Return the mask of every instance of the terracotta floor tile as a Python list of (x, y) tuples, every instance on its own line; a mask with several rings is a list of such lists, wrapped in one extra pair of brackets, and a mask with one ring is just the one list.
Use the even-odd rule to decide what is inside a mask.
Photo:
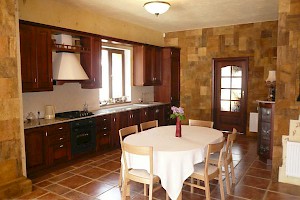
[(31, 193), (27, 194), (24, 195), (19, 198), (21, 199), (25, 199), (23, 200), (28, 199), (34, 199), (44, 195), (49, 192), (45, 190), (40, 188), (34, 187), (33, 186), (33, 191)]
[(83, 186), (76, 189), (76, 190), (91, 196), (97, 196), (113, 188), (113, 186), (105, 184), (105, 183), (97, 181), (93, 181)]
[(226, 196), (226, 200), (244, 200), (246, 199), (234, 196), (228, 195)]
[(203, 195), (196, 193), (191, 193), (188, 191), (182, 191), (182, 199), (187, 200), (204, 200), (206, 199), (205, 195)]
[(246, 175), (249, 175), (258, 177), (267, 179), (271, 179), (271, 171), (261, 169), (253, 168), (250, 167), (247, 172)]
[(32, 182), (33, 184), (44, 181), (52, 177), (54, 177), (54, 175), (50, 173), (48, 174), (47, 174), (43, 176), (42, 176), (32, 179)]
[(67, 167), (57, 170), (51, 173), (54, 175), (59, 175), (66, 172), (69, 172), (75, 169), (76, 168), (72, 166), (68, 166), (70, 167)]
[(263, 200), (263, 198), (266, 192), (266, 190), (263, 190), (250, 187), (243, 185), (238, 184), (238, 185), (233, 188), (233, 190), (232, 195), (235, 196), (244, 198), (248, 199), (257, 200)]
[(63, 196), (69, 199), (74, 200), (95, 200), (96, 198), (90, 196), (77, 191), (72, 191), (70, 192), (63, 195)]
[(300, 186), (290, 184), (282, 183), (276, 182), (278, 183), (271, 183), (271, 185), (269, 189), (269, 190), (273, 191), (287, 194), (296, 196), (300, 197)]
[(271, 180), (267, 179), (257, 178), (259, 177), (248, 176), (244, 176), (242, 180), (237, 184), (240, 184), (245, 185), (258, 188), (263, 189), (267, 189), (269, 185), (271, 182)]
[(52, 200), (66, 200), (66, 198), (62, 196), (57, 195), (57, 194), (52, 193), (48, 193), (36, 199)]
[(106, 170), (99, 168), (94, 167), (81, 173), (79, 173), (80, 175), (88, 177), (92, 179), (97, 179), (102, 176), (107, 174), (111, 172)]
[(75, 175), (73, 173), (67, 172), (62, 174), (61, 174), (53, 177), (47, 180), (51, 181), (49, 182), (54, 182), (54, 183), (62, 180), (69, 177)]
[(57, 183), (59, 184), (66, 187), (71, 188), (73, 189), (81, 186), (91, 181), (91, 179), (81, 176), (75, 175), (71, 177), (70, 177), (59, 182)]
[(60, 195), (61, 195), (70, 191), (70, 188), (64, 187), (60, 185), (56, 184), (52, 184), (52, 185), (47, 186), (45, 189), (52, 192), (53, 193)]
[(99, 178), (98, 180), (114, 186), (118, 185), (119, 178), (120, 174), (116, 173), (111, 173), (109, 174), (108, 174)]
[(35, 185), (39, 187), (45, 187), (52, 184), (53, 183), (46, 180), (44, 181), (42, 181), (36, 184)]
[(97, 197), (97, 199), (104, 200), (121, 200), (121, 191), (119, 187), (113, 187), (113, 188), (103, 193)]
[(120, 168), (120, 166), (121, 166), (119, 162), (111, 161), (108, 162), (101, 165), (99, 165), (99, 167), (107, 170), (114, 171)]
[(82, 166), (75, 169), (69, 172), (72, 172), (70, 173), (78, 174), (88, 170), (92, 168), (94, 166), (92, 166), (88, 164), (89, 165)]
[(286, 194), (271, 192), (272, 191), (268, 191), (266, 196), (264, 200), (300, 200), (300, 197), (298, 197)]
[(88, 164), (93, 162), (93, 160), (89, 160), (91, 159), (83, 161), (82, 161), (71, 166), (75, 167), (73, 168), (78, 168), (83, 166), (88, 165)]
[(257, 160), (256, 160), (252, 163), (251, 168), (257, 168), (271, 171), (272, 170), (272, 166), (271, 165), (267, 165), (267, 164), (261, 161)]

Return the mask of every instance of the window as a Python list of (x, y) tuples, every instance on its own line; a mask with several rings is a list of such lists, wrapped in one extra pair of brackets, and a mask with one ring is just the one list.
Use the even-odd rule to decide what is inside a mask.
[(131, 50), (127, 48), (127, 49), (118, 48), (109, 46), (102, 46), (101, 65), (102, 63), (102, 88), (100, 89), (99, 96), (100, 101), (107, 101), (110, 99), (121, 98), (122, 96), (126, 96), (127, 100), (131, 100), (131, 65), (130, 61), (131, 55)]

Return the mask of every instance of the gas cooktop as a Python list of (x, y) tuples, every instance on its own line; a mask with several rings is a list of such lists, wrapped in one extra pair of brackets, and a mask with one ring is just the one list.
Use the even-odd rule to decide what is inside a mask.
[(85, 111), (69, 111), (67, 112), (57, 113), (56, 112), (55, 117), (60, 118), (65, 118), (70, 119), (79, 118), (89, 116), (95, 115), (91, 112)]

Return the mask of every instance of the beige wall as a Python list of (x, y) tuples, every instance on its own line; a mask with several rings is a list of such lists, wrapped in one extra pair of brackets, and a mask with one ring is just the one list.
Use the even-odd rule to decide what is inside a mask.
[(278, 59), (277, 63), (276, 92), (275, 121), (273, 144), (272, 176), (273, 181), (278, 181), (278, 172), (279, 168), (282, 164), (282, 135), (288, 135), (289, 131), (289, 120), (294, 119), (298, 119), (300, 112), (300, 102), (295, 101), (299, 95), (300, 73), (300, 4), (300, 0), (279, 0), (279, 11), (278, 34), (278, 51), (277, 49)]
[(266, 100), (268, 91), (265, 84), (268, 74), (268, 70), (276, 70), (277, 31), (277, 21), (271, 21), (269, 22), (255, 23), (220, 27), (212, 28), (208, 28), (168, 33), (167, 32), (165, 40), (165, 45), (170, 46), (177, 46), (181, 48), (181, 70), (180, 74), (181, 82), (181, 106), (185, 108), (187, 118), (192, 118), (206, 120), (212, 120), (212, 115), (211, 111), (212, 105), (212, 58), (240, 57), (249, 57), (248, 86), (248, 101), (247, 110), (248, 124), (250, 112), (257, 112), (256, 108), (257, 106), (256, 100)]
[(163, 45), (163, 33), (153, 30), (149, 29), (133, 24), (113, 19), (95, 12), (72, 6), (69, 4), (65, 4), (60, 0), (19, 0), (19, 7), (20, 19), (44, 24), (67, 28), (87, 32), (133, 41), (151, 44), (161, 46)]

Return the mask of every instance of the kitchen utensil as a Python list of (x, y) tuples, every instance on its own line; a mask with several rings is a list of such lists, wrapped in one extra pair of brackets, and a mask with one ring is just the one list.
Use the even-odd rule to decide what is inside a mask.
[(47, 119), (54, 119), (55, 117), (55, 109), (53, 105), (46, 105), (45, 108), (45, 114), (44, 118)]

